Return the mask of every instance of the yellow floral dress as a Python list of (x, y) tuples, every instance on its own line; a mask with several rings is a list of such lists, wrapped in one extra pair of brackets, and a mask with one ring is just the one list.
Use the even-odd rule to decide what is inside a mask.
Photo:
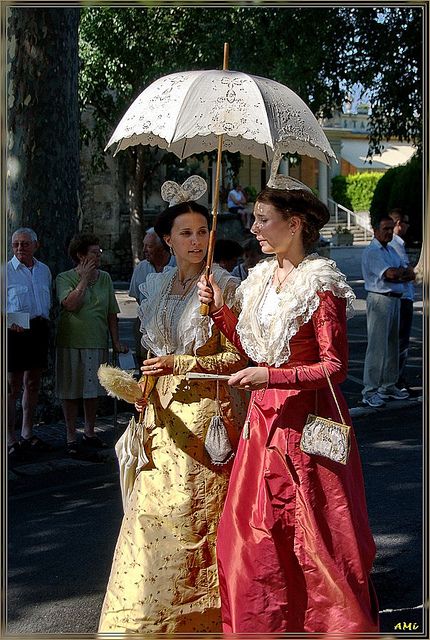
[[(151, 395), (145, 418), (150, 435), (145, 447), (150, 462), (138, 475), (126, 509), (117, 544), (99, 626), (99, 632), (146, 633), (221, 632), (220, 602), (215, 547), (216, 530), (226, 494), (231, 465), (217, 466), (212, 464), (204, 447), (204, 437), (209, 424), (217, 409), (216, 382), (212, 380), (186, 380), (184, 374), (189, 371), (216, 373), (232, 373), (246, 366), (246, 361), (213, 325), (209, 329), (210, 337), (191, 354), (175, 354), (174, 375), (160, 377)], [(225, 382), (219, 382), (219, 396), (222, 418), (234, 447), (237, 443), (245, 412), (245, 398), (239, 394), (233, 395)], [(186, 306), (198, 309), (198, 296), (194, 295)], [(222, 285), (233, 282), (215, 271)], [(156, 285), (162, 290), (162, 282)]]

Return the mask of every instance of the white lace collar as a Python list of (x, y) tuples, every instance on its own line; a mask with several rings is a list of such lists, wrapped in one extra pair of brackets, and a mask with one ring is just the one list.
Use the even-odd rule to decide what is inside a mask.
[[(171, 283), (177, 271), (177, 267), (166, 269), (160, 273), (152, 273), (148, 275), (141, 289), (143, 297), (137, 312), (141, 322), (142, 345), (153, 354), (158, 356), (171, 354), (162, 324), (163, 316), (162, 311), (171, 288)], [(175, 353), (180, 354), (195, 355), (198, 349), (204, 345), (212, 334), (213, 320), (208, 316), (201, 316), (197, 285), (189, 295), (178, 322), (178, 333), (180, 341), (176, 348)], [(212, 269), (215, 280), (222, 290), (228, 305), (233, 304), (235, 292), (240, 281), (218, 265), (214, 264)]]
[(292, 281), (288, 283), (278, 296), (278, 312), (274, 312), (270, 325), (270, 330), (263, 328), (259, 316), (267, 288), (271, 286), (271, 282), (278, 263), (275, 258), (264, 260), (249, 271), (248, 278), (242, 282), (236, 293), (236, 297), (241, 307), (241, 312), (238, 320), (237, 331), (244, 349), (248, 356), (257, 363), (265, 363), (277, 367), (288, 361), (290, 354), (290, 341), (302, 325), (309, 321), (321, 301), (317, 291), (330, 291), (338, 297), (345, 298), (347, 303), (347, 318), (353, 314), (353, 302), (355, 294), (347, 283), (345, 275), (340, 272), (334, 261), (311, 253), (298, 265)]

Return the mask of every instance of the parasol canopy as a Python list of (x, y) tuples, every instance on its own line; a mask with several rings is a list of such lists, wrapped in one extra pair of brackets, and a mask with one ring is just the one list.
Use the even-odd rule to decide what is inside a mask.
[(117, 126), (106, 147), (116, 144), (115, 154), (119, 151), (138, 144), (158, 146), (172, 152), (181, 159), (217, 148), (219, 136), (223, 135), (222, 150), (254, 156), (270, 164), (275, 154), (296, 153), (316, 158), (328, 164), (335, 155), (319, 123), (309, 108), (300, 97), (286, 86), (272, 80), (235, 71), (225, 69), (181, 72), (161, 77), (144, 90), (131, 105)]

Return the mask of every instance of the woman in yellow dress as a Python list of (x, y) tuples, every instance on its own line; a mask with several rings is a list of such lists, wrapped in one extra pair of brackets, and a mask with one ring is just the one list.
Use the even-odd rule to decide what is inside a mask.
[[(220, 412), (232, 446), (236, 446), (245, 408), (243, 396), (232, 396), (226, 382), (209, 379), (185, 379), (186, 372), (229, 374), (244, 368), (245, 360), (216, 328), (209, 316), (201, 316), (196, 283), (204, 269), (209, 236), (209, 215), (207, 209), (194, 201), (206, 191), (206, 183), (193, 177), (181, 186), (170, 183), (163, 185), (162, 196), (172, 204), (159, 217), (155, 225), (158, 234), (174, 253), (178, 267), (149, 275), (142, 288), (143, 299), (139, 309), (143, 347), (151, 353), (142, 368), (143, 374), (158, 377), (157, 383), (150, 396), (145, 416), (145, 427), (150, 434), (145, 446), (149, 462), (138, 474), (126, 507), (100, 620), (99, 632), (150, 633), (221, 632), (220, 603), (215, 551), (216, 530), (227, 489), (231, 464), (216, 465), (212, 462), (205, 448), (205, 435), (213, 417)], [(214, 278), (232, 303), (238, 282), (227, 272), (214, 264)]]

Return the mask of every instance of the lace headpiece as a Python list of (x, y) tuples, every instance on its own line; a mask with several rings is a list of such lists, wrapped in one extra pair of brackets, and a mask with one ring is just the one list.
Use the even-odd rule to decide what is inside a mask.
[(312, 190), (308, 186), (296, 179), (290, 176), (279, 174), (271, 177), (267, 184), (268, 187), (276, 189), (291, 190), (304, 190), (312, 193)]
[(192, 175), (181, 185), (174, 181), (168, 181), (164, 182), (161, 188), (161, 196), (163, 200), (168, 202), (170, 207), (183, 202), (194, 201), (202, 197), (207, 192), (207, 185), (205, 180), (200, 176), (196, 175)]

